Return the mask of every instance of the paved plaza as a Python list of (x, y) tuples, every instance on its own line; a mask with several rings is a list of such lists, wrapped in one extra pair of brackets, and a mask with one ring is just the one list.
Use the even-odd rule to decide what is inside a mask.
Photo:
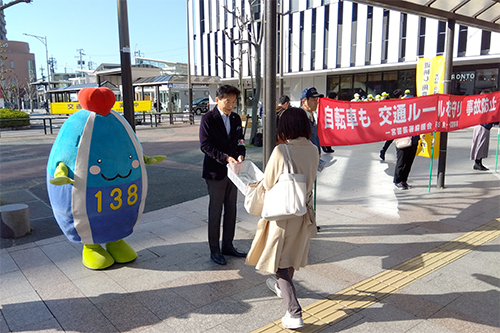
[[(321, 230), (311, 242), (308, 266), (298, 271), (294, 278), (307, 325), (299, 332), (374, 332), (395, 333), (500, 332), (500, 207), (500, 175), (494, 171), (498, 126), (491, 130), (490, 157), (482, 161), (491, 171), (483, 172), (475, 171), (469, 158), (472, 128), (449, 133), (445, 189), (436, 189), (437, 160), (434, 161), (429, 192), (430, 159), (416, 157), (409, 179), (412, 189), (404, 191), (394, 189), (392, 177), (396, 160), (394, 146), (389, 147), (384, 163), (377, 157), (383, 142), (356, 146), (334, 147), (335, 153), (322, 155), (328, 163), (317, 179), (317, 220)], [(81, 264), (82, 245), (69, 242), (59, 229), (48, 206), (45, 185), (45, 172), (48, 155), (55, 136), (32, 132), (21, 135), (3, 132), (0, 139), (0, 198), (2, 204), (25, 203), (29, 204), (32, 234), (15, 240), (2, 239), (0, 253), (0, 332), (211, 332), (215, 333), (254, 332), (285, 332), (278, 322), (285, 312), (284, 303), (265, 286), (267, 276), (244, 264), (244, 259), (229, 257), (227, 266), (218, 266), (210, 260), (207, 239), (207, 211), (208, 199), (205, 182), (201, 178), (202, 154), (198, 146), (198, 126), (161, 124), (158, 128), (138, 127), (137, 134), (146, 155), (167, 154), (165, 162), (148, 166), (149, 188), (145, 211), (134, 232), (126, 240), (139, 254), (133, 263), (115, 265), (104, 271), (89, 270)], [(243, 207), (243, 197), (240, 192), (235, 245), (238, 249), (248, 251), (259, 217), (247, 214)], [(262, 166), (262, 148), (249, 148), (247, 158)]]

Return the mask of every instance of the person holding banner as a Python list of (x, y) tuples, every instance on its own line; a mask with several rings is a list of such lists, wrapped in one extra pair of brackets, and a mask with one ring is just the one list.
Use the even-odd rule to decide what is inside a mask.
[[(494, 123), (489, 123), (485, 124), (481, 124), (474, 127), (472, 142), (470, 157), (470, 159), (475, 161), (473, 168), (474, 170), (483, 171), (488, 171), (489, 169), (485, 167), (482, 163), (482, 159), (488, 157), (489, 144), (490, 138), (490, 130)], [(491, 93), (490, 89), (485, 89), (479, 94), (486, 94)]]
[[(382, 161), (385, 161), (385, 154), (391, 144), (392, 144), (393, 140), (389, 140), (385, 141), (384, 145), (380, 151), (380, 152), (379, 156)], [(393, 97), (394, 99), (398, 99), (402, 98), (403, 93), (400, 88), (393, 91)], [(388, 97), (387, 93), (385, 93), (384, 91), (383, 95), (386, 94), (388, 99)]]
[(416, 155), (417, 149), (420, 138), (419, 134), (414, 136), (410, 137), (409, 146), (402, 146), (398, 143), (398, 139), (396, 139), (397, 162), (395, 168), (394, 179), (393, 181), (396, 189), (403, 190), (407, 190), (411, 188), (407, 182), (410, 171)]

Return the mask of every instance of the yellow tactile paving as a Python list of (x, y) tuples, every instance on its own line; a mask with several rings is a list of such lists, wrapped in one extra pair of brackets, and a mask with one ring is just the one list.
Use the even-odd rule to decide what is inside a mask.
[[(440, 246), (367, 279), (303, 308), (303, 317), (305, 325), (299, 332), (310, 333), (319, 332), (329, 326), (344, 319), (356, 312), (368, 307), (419, 279), (456, 260), (484, 244), (491, 241), (500, 236), (500, 217), (476, 229)], [(280, 319), (251, 333), (271, 333), (294, 332), (283, 327)]]

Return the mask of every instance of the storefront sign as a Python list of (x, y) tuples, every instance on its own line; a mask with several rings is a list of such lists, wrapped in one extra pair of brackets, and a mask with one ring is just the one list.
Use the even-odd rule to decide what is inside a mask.
[(433, 95), (404, 99), (399, 99), (369, 102), (352, 102), (332, 100), (327, 98), (320, 98), (318, 112), (318, 134), (322, 146), (339, 146), (369, 143), (428, 133), (436, 131), (447, 132), (485, 123), (496, 122), (500, 120), (499, 104), (500, 92), (490, 94), (466, 96), (444, 95)]
[[(50, 106), (51, 114), (71, 114), (76, 112), (82, 109), (80, 103), (76, 102), (59, 102), (57, 103), (51, 103)], [(150, 111), (152, 108), (152, 100), (146, 100), (144, 101), (134, 101), (134, 112)], [(117, 112), (123, 112), (123, 101), (116, 101), (112, 109)]]

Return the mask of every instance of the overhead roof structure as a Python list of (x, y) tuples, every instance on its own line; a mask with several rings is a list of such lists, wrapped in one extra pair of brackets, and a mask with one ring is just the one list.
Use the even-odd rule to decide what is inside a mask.
[(443, 20), (453, 19), (458, 24), (474, 27), (489, 31), (500, 32), (500, 0), (353, 0), (354, 2), (363, 3), (372, 6), (377, 6), (406, 13)]
[[(135, 81), (134, 80), (133, 86), (151, 86), (173, 84), (188, 84), (188, 79), (187, 75), (166, 75), (164, 76), (149, 77), (139, 78)], [(196, 85), (201, 85), (220, 84), (220, 77), (216, 76), (203, 76), (191, 75), (191, 84)]]

